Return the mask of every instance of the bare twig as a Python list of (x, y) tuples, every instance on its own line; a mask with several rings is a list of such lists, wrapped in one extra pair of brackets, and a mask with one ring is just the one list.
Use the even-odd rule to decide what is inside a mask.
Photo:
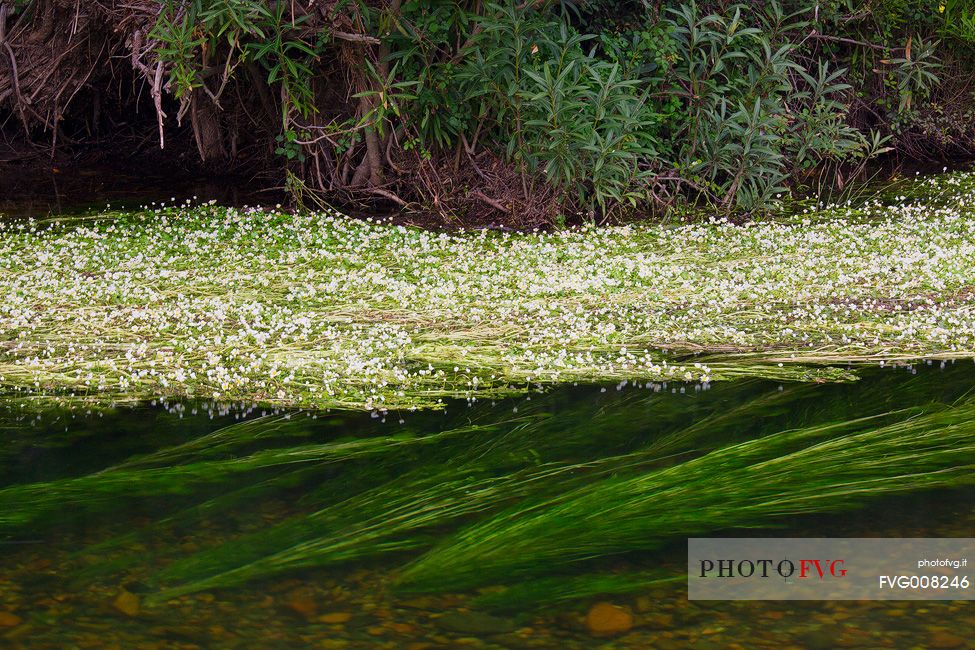
[(350, 42), (374, 45), (380, 45), (380, 40), (374, 37), (362, 34), (356, 34), (334, 30), (330, 32), (332, 36), (338, 39)]
[(14, 94), (17, 100), (17, 106), (25, 131), (28, 131), (28, 125), (25, 113), (26, 104), (20, 89), (19, 76), (17, 64), (15, 55), (11, 47), (5, 39), (2, 44), (8, 54), (12, 72), (12, 83)]
[(807, 35), (806, 39), (822, 40), (841, 43), (878, 50), (887, 50), (904, 49), (897, 47), (890, 47), (853, 39), (818, 33), (814, 31)]
[(479, 190), (476, 190), (471, 194), (476, 198), (490, 206), (503, 213), (510, 214), (511, 210), (495, 199), (489, 197)]
[(167, 117), (162, 108), (163, 63), (159, 61), (156, 66), (152, 90), (151, 92), (153, 99), (157, 117), (160, 145), (160, 149), (164, 149), (165, 145), (164, 132), (164, 119)]
[(0, 43), (6, 43), (6, 25), (7, 17), (9, 10), (8, 6), (6, 2), (0, 2)]
[(373, 194), (384, 197), (402, 207), (408, 206), (407, 202), (395, 194), (387, 190), (376, 187), (367, 187), (366, 191)]

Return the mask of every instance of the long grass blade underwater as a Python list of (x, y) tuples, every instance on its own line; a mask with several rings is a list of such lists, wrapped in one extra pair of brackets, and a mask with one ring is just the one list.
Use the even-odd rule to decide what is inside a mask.
[[(455, 590), (506, 584), (508, 589), (479, 597), (478, 606), (503, 609), (635, 590), (675, 576), (640, 569), (621, 574), (591, 566), (591, 560), (658, 547), (691, 534), (773, 524), (783, 516), (854, 508), (874, 497), (970, 483), (975, 475), (975, 403), (965, 395), (965, 383), (887, 372), (861, 383), (845, 385), (785, 384), (745, 379), (693, 395), (679, 395), (656, 384), (593, 398), (546, 396), (505, 403), (506, 417), (488, 405), (462, 409), (435, 425), (427, 414), (418, 423), (357, 438), (343, 434), (341, 421), (322, 426), (305, 417), (266, 416), (201, 434), (77, 476), (0, 488), (0, 534), (34, 531), (50, 515), (108, 516), (119, 503), (149, 501), (170, 509), (142, 526), (79, 547), (76, 580), (99, 580), (144, 561), (148, 552), (162, 568), (146, 578), (148, 605), (193, 592), (234, 586), (280, 574), (388, 556), (384, 561), (399, 566), (397, 588), (407, 592)], [(290, 504), (273, 519), (210, 539), (199, 534), (196, 553), (175, 548), (154, 549), (153, 540), (178, 532), (189, 534), (238, 515), (271, 496)], [(582, 568), (589, 575), (562, 575)]]
[(782, 516), (840, 510), (861, 504), (865, 498), (975, 483), (975, 402), (959, 406), (935, 408), (927, 414), (907, 409), (904, 421), (837, 437), (851, 426), (871, 419), (788, 431), (727, 447), (669, 468), (631, 476), (609, 478), (553, 499), (519, 507), (467, 528), (405, 569), (400, 584), (412, 589), (465, 589), (527, 576), (608, 555), (657, 548), (665, 540), (736, 527), (758, 527)]
[[(703, 420), (688, 427), (682, 423), (688, 416), (687, 405), (672, 411), (656, 408), (641, 413), (635, 409), (622, 409), (630, 421), (628, 426), (621, 426), (620, 417), (598, 412), (591, 427), (571, 427), (578, 414), (574, 409), (540, 421), (532, 420), (485, 441), (459, 439), (457, 443), (471, 442), (465, 449), (455, 444), (441, 464), (432, 463), (328, 508), (301, 516), (221, 548), (175, 563), (158, 577), (179, 582), (209, 572), (211, 577), (163, 592), (163, 598), (208, 588), (236, 585), (262, 575), (343, 562), (358, 557), (400, 549), (387, 541), (426, 528), (444, 525), (465, 516), (493, 511), (518, 499), (563, 490), (634, 467), (666, 464), (669, 453), (690, 452), (692, 443), (716, 444), (725, 430), (732, 430), (762, 405), (768, 406), (777, 401), (794, 401), (809, 389), (799, 384), (788, 391), (765, 393), (727, 412), (718, 401), (702, 414)], [(572, 455), (580, 448), (628, 449), (631, 436), (642, 427), (661, 432), (637, 453), (613, 454), (571, 462)], [(756, 384), (740, 384), (738, 391), (746, 391)], [(610, 411), (619, 412), (621, 405), (617, 400)], [(707, 433), (711, 441), (693, 440)], [(413, 540), (410, 545), (419, 546), (425, 542)]]
[[(477, 446), (456, 464), (432, 470), (428, 466), (345, 501), (309, 515), (302, 516), (219, 549), (177, 562), (160, 573), (161, 580), (187, 583), (163, 592), (161, 599), (215, 587), (229, 587), (259, 577), (298, 569), (340, 563), (359, 557), (398, 549), (387, 542), (426, 528), (442, 526), (466, 516), (495, 511), (515, 501), (578, 489), (619, 473), (643, 470), (673, 462), (672, 454), (693, 453), (693, 445), (715, 445), (725, 429), (732, 430), (755, 411), (756, 402), (765, 405), (781, 396), (781, 392), (759, 397), (728, 413), (715, 413), (694, 424), (658, 438), (636, 451), (606, 456), (577, 463), (552, 462), (498, 472), (497, 463), (509, 463), (513, 449), (491, 440), (493, 457)], [(515, 441), (558, 441), (564, 454), (571, 443), (541, 430), (536, 426), (519, 429), (529, 437), (516, 437)], [(835, 426), (837, 430), (865, 425), (862, 420)], [(306, 541), (289, 546), (286, 542), (304, 536)], [(192, 582), (192, 577), (209, 573), (209, 578)], [(586, 439), (593, 435), (592, 430), (584, 429)]]
[[(124, 463), (93, 474), (47, 482), (10, 486), (0, 490), (0, 530), (11, 529), (38, 522), (40, 518), (72, 508), (93, 511), (117, 506), (120, 500), (158, 498), (189, 493), (204, 486), (228, 482), (236, 475), (306, 463), (326, 464), (383, 454), (408, 446), (433, 444), (450, 436), (475, 433), (480, 427), (473, 425), (424, 436), (405, 434), (257, 451), (249, 455), (227, 460), (208, 460), (209, 454), (204, 448), (201, 459), (192, 450), (189, 462), (164, 467), (144, 466), (161, 460), (154, 455), (140, 457), (131, 463)], [(175, 454), (163, 452), (161, 458), (173, 458)], [(254, 428), (247, 422), (244, 426), (249, 432)]]

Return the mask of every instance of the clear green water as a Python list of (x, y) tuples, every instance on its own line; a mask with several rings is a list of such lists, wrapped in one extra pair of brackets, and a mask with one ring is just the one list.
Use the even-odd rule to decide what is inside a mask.
[[(785, 431), (916, 407), (918, 419), (937, 405), (964, 404), (975, 382), (975, 363), (938, 363), (872, 371), (854, 384), (784, 384), (749, 381), (711, 385), (577, 386), (494, 404), (450, 404), (445, 413), (263, 413), (241, 405), (161, 404), (99, 412), (43, 408), (9, 398), (0, 414), (0, 648), (561, 648), (565, 647), (684, 648), (968, 647), (975, 635), (975, 619), (967, 603), (735, 603), (687, 602), (684, 585), (685, 519), (707, 534), (798, 536), (974, 536), (973, 490), (963, 479), (947, 488), (872, 495), (801, 516), (707, 515), (756, 485), (737, 484), (710, 491), (708, 476), (685, 489), (703, 495), (694, 507), (653, 495), (647, 510), (619, 524), (653, 531), (654, 542), (597, 531), (623, 501), (586, 502), (611, 483), (650, 475), (670, 466), (690, 473), (693, 459), (751, 440), (772, 443)], [(527, 522), (525, 512), (545, 515), (567, 501), (588, 508), (582, 525), (553, 536), (527, 525), (490, 528), (493, 522)], [(606, 637), (595, 633), (586, 614), (596, 602), (610, 602), (626, 611), (627, 628)], [(947, 468), (971, 462), (969, 451), (937, 461)], [(852, 467), (862, 460), (855, 449), (834, 461)], [(524, 529), (537, 537), (537, 548), (515, 543)], [(508, 550), (541, 558), (538, 562), (506, 557)], [(903, 415), (874, 421), (867, 430), (907, 418)], [(855, 434), (839, 429), (829, 439)]]

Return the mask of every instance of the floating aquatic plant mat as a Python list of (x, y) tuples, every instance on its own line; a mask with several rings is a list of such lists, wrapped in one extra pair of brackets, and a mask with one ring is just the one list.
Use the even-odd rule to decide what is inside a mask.
[[(90, 472), (0, 487), (0, 535), (42, 535), (81, 515), (87, 530), (100, 518), (117, 520), (131, 510), (158, 515), (121, 533), (88, 535), (75, 554), (79, 567), (64, 572), (80, 580), (119, 579), (118, 572), (132, 571), (151, 591), (146, 602), (157, 603), (189, 593), (236, 586), (271, 576), (385, 558), (398, 588), (408, 591), (460, 590), (506, 584), (510, 589), (481, 597), (481, 607), (508, 607), (638, 589), (674, 577), (657, 571), (607, 572), (597, 565), (601, 559), (655, 549), (688, 536), (743, 527), (770, 526), (786, 516), (851, 509), (878, 497), (975, 483), (975, 402), (967, 394), (967, 365), (923, 372), (887, 371), (854, 385), (793, 384), (784, 386), (754, 379), (728, 383), (691, 396), (640, 389), (570, 398), (554, 394), (493, 409), (482, 404), (449, 417), (438, 429), (427, 420), (399, 425), (401, 433), (353, 438), (327, 428), (325, 437), (308, 416), (268, 416), (236, 424)], [(290, 506), (268, 519), (255, 515), (269, 499), (286, 499)], [(196, 550), (188, 553), (172, 539), (191, 533)], [(241, 518), (241, 528), (210, 534), (214, 527)]]
[[(892, 358), (971, 356), (975, 348), (975, 232), (973, 175), (959, 174), (918, 181), (903, 201), (806, 209), (803, 214), (736, 225), (725, 221), (575, 229), (558, 232), (517, 234), (483, 231), (447, 234), (347, 218), (332, 212), (303, 213), (180, 206), (41, 222), (0, 222), (0, 384), (14, 389), (108, 401), (174, 395), (311, 407), (428, 407), (447, 397), (497, 396), (535, 384), (626, 379), (704, 382), (747, 375), (783, 379), (845, 379), (850, 372), (818, 365)], [(749, 357), (696, 359), (661, 351), (747, 353)]]

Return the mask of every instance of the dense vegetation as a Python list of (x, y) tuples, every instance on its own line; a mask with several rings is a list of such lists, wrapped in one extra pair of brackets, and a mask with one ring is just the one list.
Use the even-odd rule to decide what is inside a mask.
[(841, 188), (881, 153), (917, 158), (969, 156), (975, 149), (971, 72), (975, 63), (975, 12), (967, 0), (772, 0), (740, 4), (721, 0), (539, 0), (522, 2), (361, 0), (267, 2), (259, 0), (138, 0), (79, 3), (69, 0), (5, 0), (0, 3), (0, 105), (8, 136), (17, 128), (29, 140), (61, 146), (112, 138), (135, 151), (151, 142), (184, 156), (187, 152), (214, 169), (262, 171), (268, 184), (286, 185), (298, 202), (332, 201), (405, 207), (451, 220), (529, 225), (545, 222), (608, 220), (696, 203), (727, 211), (764, 209), (779, 195), (801, 188)]
[[(923, 179), (858, 207), (843, 203), (739, 226), (726, 219), (687, 223), (568, 228), (552, 233), (499, 233), (484, 229), (450, 234), (342, 216), (333, 211), (305, 212), (177, 205), (130, 213), (112, 212), (49, 220), (0, 222), (0, 385), (20, 391), (106, 402), (172, 395), (309, 407), (424, 408), (450, 397), (492, 397), (542, 384), (620, 380), (704, 382), (749, 376), (799, 380), (851, 378), (845, 368), (812, 368), (808, 365), (927, 357), (970, 358), (975, 352), (975, 326), (971, 306), (975, 276), (975, 174), (960, 173)], [(694, 353), (752, 353), (748, 359), (686, 355)]]
[[(0, 486), (0, 534), (36, 533), (80, 519), (90, 528), (61, 574), (86, 583), (133, 570), (152, 603), (279, 575), (385, 558), (402, 569), (390, 575), (397, 591), (456, 591), (510, 584), (509, 590), (484, 589), (477, 606), (521, 609), (603, 593), (645, 589), (650, 581), (683, 576), (683, 567), (643, 561), (631, 551), (658, 549), (681, 538), (714, 531), (779, 525), (790, 516), (853, 509), (884, 496), (969, 485), (975, 480), (975, 404), (967, 393), (968, 366), (958, 363), (914, 374), (904, 370), (880, 372), (857, 384), (776, 383), (748, 380), (721, 384), (691, 400), (651, 384), (617, 392), (538, 396), (494, 409), (485, 404), (453, 410), (435, 422), (418, 415), (372, 427), (366, 437), (341, 419), (267, 415), (193, 436), (184, 431), (204, 418), (171, 419), (153, 448), (129, 431), (121, 439), (90, 436), (84, 443), (99, 450), (81, 472), (75, 464), (52, 479), (33, 474)], [(44, 449), (76, 434), (20, 425), (8, 427), (12, 439), (0, 461), (15, 471), (25, 449)], [(130, 512), (158, 514), (151, 522), (143, 519), (91, 534), (93, 521), (116, 520)], [(269, 517), (258, 504), (278, 496), (291, 505)], [(25, 416), (17, 404), (0, 414), (0, 426)], [(51, 421), (64, 414), (39, 412)], [(193, 547), (179, 543), (190, 532)]]

